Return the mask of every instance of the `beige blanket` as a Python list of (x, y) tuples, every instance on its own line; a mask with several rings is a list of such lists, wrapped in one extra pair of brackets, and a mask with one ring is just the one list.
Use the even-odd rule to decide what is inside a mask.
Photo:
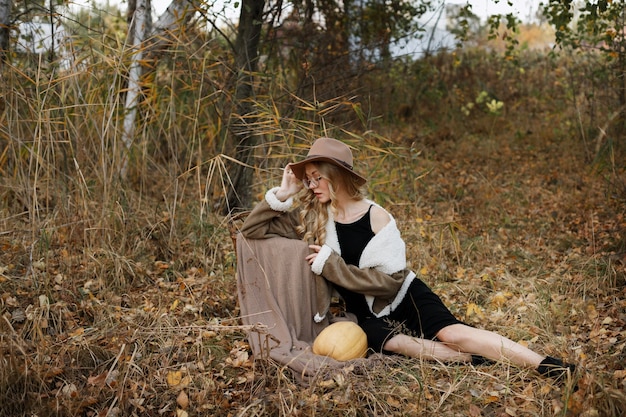
[(255, 240), (237, 235), (237, 284), (241, 315), (244, 324), (253, 326), (259, 324), (258, 328), (249, 332), (248, 341), (255, 356), (261, 358), (268, 358), (288, 368), (303, 382), (328, 370), (336, 369), (346, 364), (331, 359), (313, 354), (311, 350), (312, 343), (321, 330), (329, 324), (328, 318), (317, 324), (313, 319), (316, 311), (314, 276), (304, 258), (310, 251), (306, 242), (279, 237)]

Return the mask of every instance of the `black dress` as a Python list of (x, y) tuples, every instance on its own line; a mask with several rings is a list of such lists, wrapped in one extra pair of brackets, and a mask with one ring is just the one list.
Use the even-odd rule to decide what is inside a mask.
[[(376, 352), (390, 353), (383, 349), (385, 342), (395, 335), (401, 333), (427, 339), (435, 339), (438, 332), (446, 326), (463, 322), (455, 318), (437, 295), (423, 282), (416, 277), (409, 287), (406, 295), (399, 305), (389, 315), (378, 318), (373, 315), (369, 308), (364, 295), (334, 284), (346, 305), (346, 310), (356, 315), (359, 324), (367, 334), (369, 348)], [(372, 206), (363, 217), (352, 223), (346, 224), (335, 222), (342, 257), (347, 264), (358, 266), (362, 252), (374, 235), (371, 226), (370, 214)]]

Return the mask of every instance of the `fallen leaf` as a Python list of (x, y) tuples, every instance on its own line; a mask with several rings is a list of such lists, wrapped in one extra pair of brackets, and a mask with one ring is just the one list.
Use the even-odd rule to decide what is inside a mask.
[(626, 370), (616, 370), (613, 375), (615, 379), (621, 379), (626, 378)]
[(101, 387), (103, 387), (106, 381), (107, 375), (108, 372), (105, 372), (95, 376), (90, 376), (87, 381), (89, 385)]
[(598, 313), (594, 305), (593, 304), (589, 304), (586, 309), (587, 311), (587, 316), (590, 320), (594, 320), (598, 317)]
[(540, 393), (543, 395), (545, 395), (551, 392), (552, 390), (552, 388), (550, 384), (545, 384), (541, 386)]
[(85, 330), (83, 327), (80, 327), (70, 333), (69, 332), (69, 336), (73, 338), (76, 337), (82, 336), (84, 334)]
[(119, 375), (119, 370), (115, 369), (107, 373), (106, 378), (106, 384), (112, 388), (114, 388), (117, 384), (117, 379)]
[(183, 374), (182, 371), (171, 371), (167, 373), (166, 381), (167, 379), (167, 384), (171, 387), (176, 386), (180, 384), (183, 378)]
[(325, 388), (329, 388), (335, 386), (335, 381), (331, 379), (329, 379), (327, 380), (320, 381), (316, 384), (320, 387)]
[(183, 390), (182, 390), (177, 397), (176, 403), (183, 409), (186, 409), (189, 405), (189, 398), (185, 391)]
[(155, 267), (160, 270), (164, 270), (169, 269), (170, 265), (169, 263), (162, 261), (156, 261), (154, 264)]
[(492, 296), (491, 301), (491, 302), (494, 306), (499, 308), (503, 306), (513, 295), (511, 292), (505, 291), (506, 292), (499, 291)]
[(468, 415), (471, 417), (479, 417), (483, 414), (482, 413), (479, 407), (474, 404), (470, 404), (469, 406)]
[(395, 398), (390, 396), (386, 398), (386, 404), (392, 407), (397, 409), (401, 408), (401, 403)]
[(50, 303), (49, 298), (45, 295), (40, 295), (39, 298), (39, 304), (40, 308), (45, 308), (49, 307)]
[(78, 392), (77, 388), (75, 384), (71, 383), (72, 384), (67, 384), (62, 387), (62, 393), (68, 398), (73, 398), (77, 396)]
[(505, 408), (505, 413), (510, 416), (514, 417), (517, 416), (517, 413), (515, 409), (508, 407)]
[(113, 407), (109, 409), (106, 414), (106, 417), (115, 417), (119, 416), (120, 412), (121, 411), (119, 407)]
[(463, 268), (459, 266), (456, 269), (456, 274), (455, 274), (457, 279), (460, 279), (464, 277), (465, 275), (466, 270)]
[(475, 315), (480, 319), (484, 318), (484, 315), (481, 307), (474, 303), (468, 303), (466, 310), (466, 314), (465, 314), (468, 318)]

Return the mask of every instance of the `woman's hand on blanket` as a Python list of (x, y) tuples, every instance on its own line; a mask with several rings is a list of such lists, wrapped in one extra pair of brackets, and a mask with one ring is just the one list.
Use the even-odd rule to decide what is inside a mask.
[(285, 168), (283, 172), (282, 181), (280, 187), (276, 193), (276, 197), (281, 201), (285, 201), (292, 196), (296, 194), (303, 188), (303, 184), (295, 175), (288, 164)]
[(310, 254), (305, 258), (309, 264), (310, 265), (312, 265), (314, 262), (319, 252), (322, 248), (322, 246), (316, 245), (309, 245), (309, 248), (315, 252)]

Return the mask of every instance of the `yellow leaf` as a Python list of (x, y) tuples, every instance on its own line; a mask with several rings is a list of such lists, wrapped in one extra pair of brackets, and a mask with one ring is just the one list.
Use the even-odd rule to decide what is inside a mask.
[(489, 395), (491, 396), (486, 397), (484, 401), (487, 404), (499, 401), (499, 396)]
[(495, 294), (492, 297), (491, 303), (495, 306), (499, 308), (503, 306), (512, 296), (513, 294), (510, 292), (504, 292), (500, 291)]
[(172, 311), (176, 309), (180, 301), (177, 299), (175, 300), (174, 301), (170, 307), (170, 311)]
[(480, 318), (484, 318), (484, 315), (482, 311), (481, 307), (474, 303), (468, 303), (466, 311), (466, 317), (470, 317), (474, 315), (475, 315)]
[(420, 274), (425, 276), (426, 275), (428, 274), (428, 268), (429, 267), (425, 266), (420, 269)]
[(549, 384), (545, 384), (544, 386), (543, 384), (540, 390), (540, 393), (543, 395), (545, 395), (551, 392), (552, 390), (551, 385)]
[(170, 267), (169, 263), (162, 261), (156, 261), (155, 264), (154, 264), (157, 269), (161, 270), (165, 270), (169, 268)]
[(167, 382), (170, 387), (179, 385), (182, 381), (183, 377), (182, 371), (169, 371), (166, 378)]
[(466, 270), (465, 269), (461, 267), (457, 267), (456, 272), (456, 277), (459, 279), (463, 278), (465, 275)]
[(182, 388), (187, 387), (192, 383), (192, 379), (191, 376), (187, 375), (183, 377), (179, 385)]
[(589, 319), (594, 320), (598, 317), (598, 313), (594, 305), (593, 304), (589, 304), (586, 309), (587, 310), (587, 314)]
[(78, 337), (83, 335), (85, 331), (86, 330), (82, 327), (79, 328), (70, 333), (69, 334), (70, 337)]

